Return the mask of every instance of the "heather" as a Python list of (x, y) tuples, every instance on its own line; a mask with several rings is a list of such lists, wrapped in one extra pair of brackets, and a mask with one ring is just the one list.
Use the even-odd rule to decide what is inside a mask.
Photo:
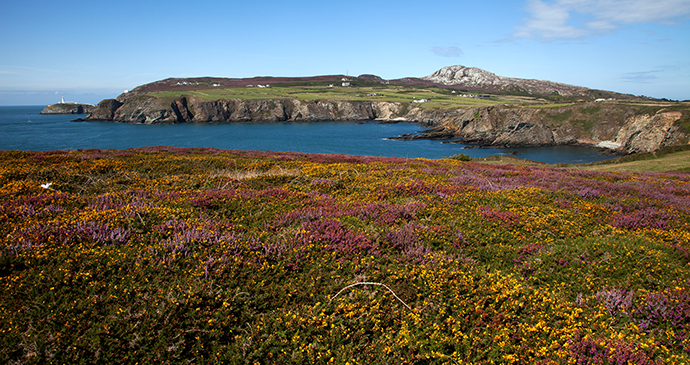
[(435, 160), (270, 152), (155, 147), (142, 149), (33, 152), (0, 151), (0, 360), (4, 363), (203, 363), (476, 364), (651, 364), (690, 363), (690, 175), (681, 173), (615, 173), (514, 165), (490, 165), (451, 159)]

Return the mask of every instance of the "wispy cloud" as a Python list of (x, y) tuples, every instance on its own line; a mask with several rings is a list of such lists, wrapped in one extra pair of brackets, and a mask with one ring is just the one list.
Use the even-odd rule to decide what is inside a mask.
[(522, 26), (516, 27), (517, 32), (512, 35), (519, 38), (531, 38), (546, 41), (575, 38), (615, 31), (621, 24), (665, 23), (671, 24), (678, 20), (690, 16), (690, 0), (552, 0), (527, 0), (527, 10), (531, 15)]
[(451, 46), (453, 47), (442, 48), (444, 47), (434, 47), (431, 49), (434, 54), (444, 57), (460, 57), (463, 53), (461, 49), (457, 47)]
[(651, 83), (657, 79), (656, 73), (661, 72), (660, 70), (650, 70), (652, 71), (631, 72), (623, 75), (622, 78), (624, 81), (634, 83), (642, 83), (644, 84)]

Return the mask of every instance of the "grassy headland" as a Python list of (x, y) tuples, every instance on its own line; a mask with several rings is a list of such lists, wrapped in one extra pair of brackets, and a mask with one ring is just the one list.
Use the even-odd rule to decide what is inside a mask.
[[(245, 99), (249, 100), (266, 99), (296, 99), (306, 101), (326, 99), (354, 101), (381, 101), (407, 103), (417, 99), (429, 99), (430, 103), (420, 103), (420, 107), (445, 108), (452, 108), (472, 106), (483, 106), (494, 105), (524, 99), (523, 97), (518, 97), (468, 98), (458, 97), (449, 90), (436, 88), (422, 88), (406, 86), (376, 86), (344, 87), (338, 86), (330, 87), (326, 85), (291, 85), (279, 84), (269, 88), (249, 87), (223, 88), (187, 91), (183, 94), (194, 96), (204, 100), (229, 99)], [(182, 93), (172, 91), (151, 93), (154, 96), (164, 98), (177, 98)], [(381, 96), (371, 96), (377, 93)]]
[(581, 165), (580, 167), (591, 171), (637, 172), (668, 172), (672, 171), (685, 172), (690, 171), (690, 145), (682, 145), (663, 148), (657, 151), (648, 153), (636, 154), (599, 162)]
[(524, 159), (513, 156), (494, 156), (472, 159), (465, 155), (454, 156), (454, 158), (462, 158), (468, 161), (473, 161), (481, 163), (501, 165), (532, 166), (550, 167), (557, 168), (573, 168), (591, 171), (602, 171), (640, 173), (686, 172), (690, 171), (690, 145), (680, 145), (678, 146), (666, 147), (654, 152), (629, 155), (591, 163), (570, 165), (562, 163), (551, 165), (541, 162)]
[(117, 151), (28, 152), (0, 151), (0, 360), (4, 363), (216, 363), (307, 364), (612, 363), (689, 363), (690, 356), (690, 181), (687, 174), (598, 172), (537, 166), (491, 165), (453, 159), (435, 160), (192, 149), (162, 147)]
[[(354, 101), (373, 100), (407, 103), (417, 99), (429, 99), (430, 103), (420, 103), (419, 107), (447, 109), (504, 104), (519, 107), (531, 106), (542, 108), (557, 108), (594, 100), (597, 97), (620, 97), (619, 103), (648, 104), (649, 106), (666, 107), (673, 105), (673, 103), (608, 92), (596, 94), (596, 90), (589, 90), (594, 94), (587, 96), (531, 95), (519, 90), (513, 92), (509, 90), (498, 92), (480, 89), (465, 89), (461, 86), (444, 86), (418, 80), (396, 80), (389, 82), (372, 81), (365, 78), (346, 77), (351, 86), (343, 87), (339, 76), (325, 76), (313, 78), (304, 78), (299, 81), (291, 81), (285, 78), (223, 79), (202, 78), (192, 79), (169, 79), (142, 86), (138, 94), (144, 93), (161, 98), (176, 98), (182, 95), (194, 96), (204, 100), (229, 99), (296, 99), (306, 101), (326, 99)], [(182, 84), (174, 84), (175, 80), (191, 80)], [(465, 97), (469, 95), (489, 97)], [(253, 80), (256, 84), (246, 85)]]

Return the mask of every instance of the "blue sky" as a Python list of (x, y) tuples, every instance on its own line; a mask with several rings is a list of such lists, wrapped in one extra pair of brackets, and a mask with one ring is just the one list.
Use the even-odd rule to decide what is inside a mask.
[(93, 103), (119, 95), (124, 90), (169, 77), (195, 77), (312, 76), (330, 74), (374, 74), (387, 79), (426, 76), (445, 66), (458, 65), (478, 67), (502, 76), (549, 80), (599, 89), (678, 100), (690, 99), (690, 0), (619, 0), (415, 1), (233, 1), (123, 0), (115, 2), (65, 0), (57, 1), (3, 1), (0, 14), (0, 105), (39, 105), (57, 102), (64, 96), (66, 100)]

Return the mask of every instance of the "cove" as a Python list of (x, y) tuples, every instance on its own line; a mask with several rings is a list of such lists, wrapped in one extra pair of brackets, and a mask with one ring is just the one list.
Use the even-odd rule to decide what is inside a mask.
[(437, 159), (463, 153), (474, 158), (498, 155), (514, 155), (518, 157), (548, 163), (585, 163), (608, 159), (613, 157), (601, 154), (599, 150), (572, 146), (529, 147), (517, 148), (469, 148), (465, 145), (435, 140), (400, 141), (389, 138), (418, 131), (424, 128), (412, 123), (380, 124), (373, 122), (254, 123), (192, 124), (143, 125), (106, 122), (70, 122), (80, 116), (70, 115), (40, 115), (43, 106), (0, 106), (0, 149), (30, 151), (92, 149), (121, 149), (163, 145), (181, 147), (209, 147), (223, 149), (278, 151), (293, 151), (297, 152)]

